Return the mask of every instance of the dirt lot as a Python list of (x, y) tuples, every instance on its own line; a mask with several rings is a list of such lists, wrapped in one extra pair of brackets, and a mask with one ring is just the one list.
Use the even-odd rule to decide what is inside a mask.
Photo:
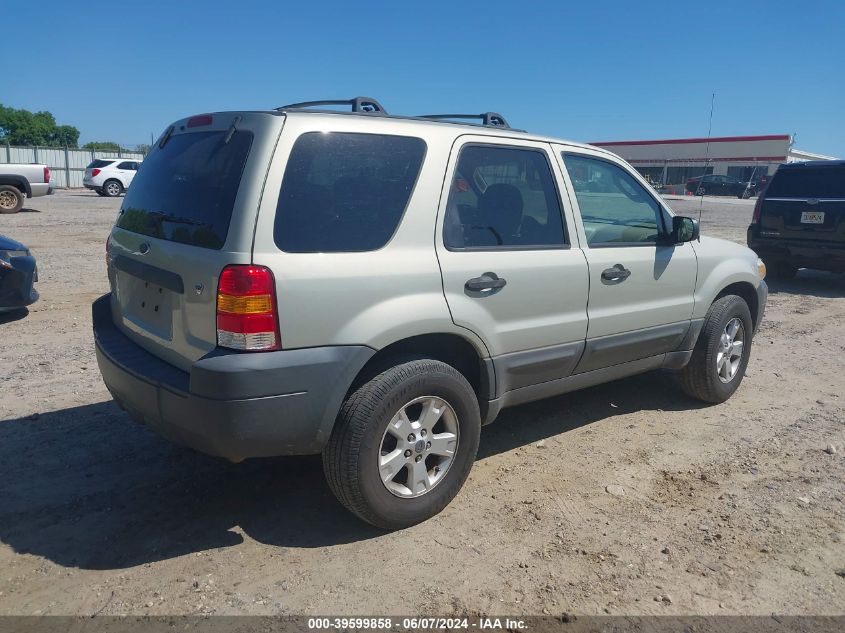
[[(89, 303), (105, 291), (104, 241), (120, 202), (86, 193), (63, 194), (29, 201), (27, 212), (0, 218), (0, 232), (29, 244), (39, 259), (41, 299), (25, 318), (0, 323), (0, 614), (318, 613), (351, 614), (487, 613), (674, 614), (843, 614), (845, 604), (845, 280), (840, 276), (802, 271), (793, 283), (772, 286), (765, 322), (755, 341), (747, 378), (729, 403), (706, 407), (681, 395), (667, 374), (653, 373), (509, 410), (483, 433), (479, 458), (463, 492), (442, 515), (405, 532), (384, 534), (362, 525), (337, 504), (324, 484), (318, 458), (256, 460), (233, 465), (170, 445), (132, 422), (112, 404), (99, 377), (92, 347)], [(753, 201), (704, 200), (703, 232), (742, 242)], [(669, 200), (681, 212), (698, 208), (698, 201)], [(624, 487), (624, 497), (605, 492), (611, 483)]]

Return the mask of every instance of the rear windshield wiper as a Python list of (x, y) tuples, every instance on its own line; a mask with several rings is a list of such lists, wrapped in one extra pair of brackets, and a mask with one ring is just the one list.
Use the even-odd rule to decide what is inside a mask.
[(146, 215), (159, 222), (166, 222), (179, 224), (198, 225), (208, 226), (208, 223), (190, 218), (177, 216), (157, 211), (152, 211)]
[(237, 127), (241, 120), (241, 116), (236, 116), (233, 120), (231, 124), (223, 141), (224, 145), (228, 144), (234, 134), (237, 130)]

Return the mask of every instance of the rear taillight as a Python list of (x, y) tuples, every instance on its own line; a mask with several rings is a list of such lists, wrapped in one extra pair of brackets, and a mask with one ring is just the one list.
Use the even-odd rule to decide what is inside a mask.
[(270, 270), (262, 266), (246, 265), (231, 265), (224, 268), (220, 275), (217, 294), (217, 344), (222, 347), (247, 351), (260, 351), (277, 350), (281, 348), (274, 279)]
[(49, 183), (51, 174), (49, 167), (45, 166), (43, 172), (44, 181), (45, 183)]
[(763, 198), (763, 193), (759, 194), (754, 207), (751, 223), (756, 225), (760, 220)]
[(92, 168), (91, 175), (92, 177), (96, 177), (101, 171), (101, 169), (95, 168), (93, 170)]

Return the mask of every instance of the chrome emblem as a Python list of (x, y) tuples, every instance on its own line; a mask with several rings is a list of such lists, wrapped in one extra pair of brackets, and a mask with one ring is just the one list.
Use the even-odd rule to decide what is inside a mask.
[(810, 205), (817, 205), (819, 202), (819, 200), (814, 198), (810, 198), (806, 200), (806, 203)]
[(194, 285), (194, 289), (197, 295), (201, 295), (204, 289), (204, 285), (201, 283), (197, 283)]
[(147, 254), (150, 250), (150, 244), (146, 242), (145, 242), (141, 244), (139, 248), (139, 252), (143, 255)]

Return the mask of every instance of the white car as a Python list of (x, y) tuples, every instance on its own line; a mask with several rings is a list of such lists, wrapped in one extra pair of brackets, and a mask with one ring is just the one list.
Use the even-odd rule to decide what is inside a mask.
[(112, 158), (114, 159), (96, 159), (87, 166), (83, 180), (83, 185), (87, 188), (96, 191), (99, 195), (109, 197), (116, 197), (122, 194), (130, 185), (142, 162), (134, 159)]

